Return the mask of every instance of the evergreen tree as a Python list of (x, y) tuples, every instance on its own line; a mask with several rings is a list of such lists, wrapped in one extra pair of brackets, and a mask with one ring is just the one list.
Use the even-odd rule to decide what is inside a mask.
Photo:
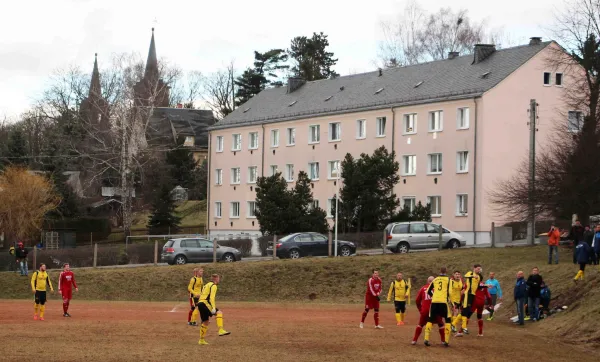
[(165, 183), (160, 187), (160, 192), (156, 194), (152, 204), (152, 214), (149, 218), (147, 226), (151, 234), (166, 234), (170, 232), (172, 233), (178, 229), (180, 224), (181, 218), (177, 216), (175, 211), (176, 207), (175, 203), (172, 199), (171, 194), (171, 187)]
[(253, 67), (246, 69), (242, 75), (238, 77), (235, 83), (238, 87), (236, 93), (236, 105), (240, 105), (246, 102), (251, 98), (269, 86), (281, 85), (282, 81), (279, 78), (279, 72), (288, 69), (288, 65), (284, 64), (288, 59), (287, 53), (282, 49), (273, 49), (263, 53), (255, 51), (255, 58)]
[(170, 167), (171, 177), (175, 186), (180, 186), (186, 188), (194, 187), (194, 181), (195, 173), (198, 167), (198, 163), (194, 158), (190, 148), (183, 146), (183, 140), (180, 140), (178, 147), (166, 153), (166, 162)]
[(430, 222), (432, 221), (431, 214), (431, 206), (429, 203), (425, 205), (423, 205), (420, 200), (415, 206), (411, 213), (410, 214), (410, 221), (425, 221)]
[(308, 81), (318, 80), (322, 79), (333, 78), (338, 75), (332, 68), (336, 64), (338, 59), (333, 59), (334, 53), (326, 51), (329, 45), (328, 36), (322, 32), (313, 34), (311, 38), (304, 36), (299, 36), (292, 39), (290, 48), (288, 52), (291, 58), (295, 60), (296, 65), (291, 69), (296, 77), (300, 77)]
[(80, 213), (79, 205), (79, 198), (68, 183), (67, 185), (68, 177), (64, 173), (63, 168), (56, 168), (51, 171), (50, 177), (54, 186), (55, 192), (61, 197), (61, 201), (57, 209), (50, 212), (47, 216), (47, 218), (54, 219), (61, 219), (65, 218), (69, 219), (78, 217)]
[(18, 127), (14, 127), (11, 132), (8, 145), (6, 155), (8, 159), (8, 163), (15, 165), (20, 165), (24, 166), (28, 165), (28, 161), (27, 143), (22, 130)]

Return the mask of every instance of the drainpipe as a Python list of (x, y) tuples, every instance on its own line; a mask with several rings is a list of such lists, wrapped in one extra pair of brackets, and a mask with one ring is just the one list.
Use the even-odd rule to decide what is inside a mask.
[(391, 151), (394, 152), (395, 146), (395, 112), (393, 107), (391, 108), (392, 116), (392, 136), (391, 138), (392, 142)]
[(474, 108), (475, 113), (474, 122), (474, 145), (472, 165), (473, 169), (473, 205), (472, 218), (473, 222), (472, 226), (474, 235), (474, 245), (477, 245), (477, 233), (476, 229), (477, 209), (477, 136), (478, 128), (477, 130), (478, 122), (478, 108), (477, 97), (473, 98), (474, 104)]
[(261, 176), (264, 177), (264, 167), (265, 153), (264, 149), (265, 135), (265, 130), (264, 125), (265, 124), (261, 125), (262, 129), (262, 135), (261, 154), (262, 159), (261, 162)]
[(209, 130), (208, 141), (208, 155), (207, 178), (207, 206), (206, 233), (206, 237), (210, 239), (210, 232), (209, 234), (210, 226), (210, 215), (211, 205), (210, 201), (211, 173), (212, 175), (211, 166), (211, 150), (212, 152), (211, 143), (212, 134)]

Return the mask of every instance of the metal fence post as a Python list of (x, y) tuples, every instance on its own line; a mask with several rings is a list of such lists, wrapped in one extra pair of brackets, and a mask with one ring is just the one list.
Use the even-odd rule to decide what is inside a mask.
[(93, 257), (93, 268), (96, 268), (97, 266), (97, 244), (98, 243), (94, 244)]
[(328, 256), (331, 257), (332, 255), (332, 234), (331, 229), (328, 233)]
[(155, 240), (154, 251), (154, 264), (156, 267), (158, 260), (158, 240)]
[(216, 237), (213, 241), (213, 263), (217, 263), (217, 239)]
[(443, 226), (441, 225), (439, 225), (439, 245), (438, 250), (441, 251), (443, 247)]
[(384, 256), (385, 252), (385, 249), (387, 241), (387, 230), (384, 230), (383, 234), (382, 249), (382, 253)]
[(273, 260), (277, 259), (276, 258), (277, 250), (277, 235), (274, 235), (273, 238)]
[(495, 248), (495, 222), (492, 222), (491, 225), (491, 247), (494, 248)]
[(90, 246), (93, 246), (93, 232), (90, 232)]

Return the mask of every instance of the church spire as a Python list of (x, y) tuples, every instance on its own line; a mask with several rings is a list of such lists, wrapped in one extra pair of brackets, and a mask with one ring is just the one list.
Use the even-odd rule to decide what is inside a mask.
[(98, 68), (97, 53), (95, 53), (95, 57), (94, 64), (91, 81), (90, 86), (89, 95), (90, 97), (94, 95), (97, 96), (101, 96), (101, 91), (100, 76)]
[(158, 80), (158, 62), (156, 52), (155, 42), (154, 35), (154, 28), (152, 28), (152, 33), (148, 56), (146, 64), (145, 73), (144, 77), (147, 79), (151, 79), (154, 81)]

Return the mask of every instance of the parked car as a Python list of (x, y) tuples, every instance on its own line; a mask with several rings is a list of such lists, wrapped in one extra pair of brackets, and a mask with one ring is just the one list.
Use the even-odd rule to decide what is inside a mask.
[[(392, 223), (386, 226), (387, 242), (387, 249), (395, 253), (407, 253), (412, 249), (416, 249), (439, 248), (439, 237), (440, 225), (426, 222), (399, 222), (397, 223)], [(466, 239), (459, 234), (443, 227), (442, 239), (444, 248), (457, 248), (466, 245)]]
[[(163, 247), (161, 255), (162, 262), (166, 262), (171, 265), (176, 264), (180, 265), (188, 263), (209, 262), (213, 262), (213, 242), (209, 240), (200, 238), (181, 238), (179, 239), (170, 239)], [(241, 260), (242, 254), (238, 249), (217, 245), (217, 260), (225, 262), (233, 262)]]
[[(328, 237), (318, 233), (309, 232), (305, 233), (295, 233), (281, 238), (276, 245), (276, 256), (283, 258), (288, 258), (295, 259), (307, 256), (328, 256)], [(338, 255), (343, 256), (349, 256), (356, 253), (356, 248), (355, 244), (351, 242), (338, 240)], [(273, 255), (273, 246), (267, 247), (267, 255)], [(334, 247), (332, 244), (332, 252)]]

